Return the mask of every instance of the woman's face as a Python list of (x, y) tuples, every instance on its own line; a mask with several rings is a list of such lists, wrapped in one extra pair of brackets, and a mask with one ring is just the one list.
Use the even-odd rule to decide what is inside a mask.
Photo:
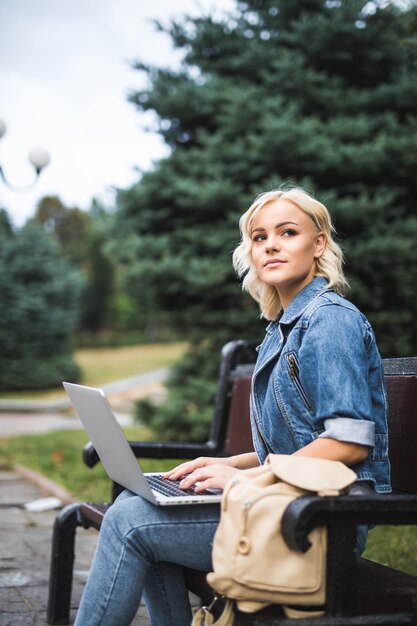
[(280, 198), (270, 202), (260, 209), (254, 218), (251, 229), (252, 248), (251, 253), (253, 263), (260, 278), (265, 284), (275, 287), (278, 291), (283, 308), (285, 309), (298, 292), (314, 278), (317, 260), (322, 254), (325, 248), (325, 234), (319, 233), (311, 218), (294, 204), (286, 199)]

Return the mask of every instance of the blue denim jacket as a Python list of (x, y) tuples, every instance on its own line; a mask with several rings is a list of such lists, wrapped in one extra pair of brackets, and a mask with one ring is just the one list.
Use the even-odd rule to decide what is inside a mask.
[(370, 324), (360, 311), (351, 303), (327, 288), (325, 278), (317, 277), (300, 291), (279, 319), (270, 323), (260, 348), (252, 383), (251, 416), (254, 447), (262, 464), (269, 452), (284, 454), (290, 454), (317, 438), (323, 437), (370, 446), (368, 458), (352, 467), (360, 480), (372, 481), (377, 492), (390, 492), (390, 470), (388, 456), (387, 405), (382, 363)]

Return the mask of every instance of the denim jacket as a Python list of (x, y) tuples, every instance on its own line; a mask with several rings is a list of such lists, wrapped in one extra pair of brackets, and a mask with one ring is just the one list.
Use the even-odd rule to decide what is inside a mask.
[(387, 419), (387, 404), (382, 363), (370, 323), (354, 305), (326, 287), (326, 279), (317, 277), (300, 291), (279, 319), (270, 323), (260, 349), (252, 381), (251, 416), (254, 447), (262, 464), (269, 452), (284, 454), (290, 454), (320, 437), (361, 444), (369, 447), (368, 458), (352, 467), (360, 480), (372, 481), (377, 492), (383, 493), (391, 491), (388, 452)]

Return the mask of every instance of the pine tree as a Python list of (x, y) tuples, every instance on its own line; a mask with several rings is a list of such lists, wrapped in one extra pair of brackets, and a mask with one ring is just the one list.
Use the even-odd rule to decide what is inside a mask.
[(9, 215), (5, 209), (0, 208), (0, 242), (4, 239), (6, 240), (13, 235), (13, 229)]
[(116, 224), (124, 245), (120, 257), (126, 262), (129, 288), (156, 315), (166, 315), (188, 338), (225, 340), (239, 336), (257, 337), (256, 308), (240, 293), (231, 268), (230, 253), (238, 239), (237, 219), (257, 194), (288, 181), (308, 188), (332, 211), (347, 258), (347, 271), (352, 287), (349, 296), (371, 319), (384, 357), (417, 353), (417, 325), (410, 323), (417, 315), (416, 211), (417, 131), (417, 48), (406, 43), (417, 31), (416, 7), (400, 8), (396, 3), (368, 2), (353, 0), (250, 0), (238, 2), (236, 16), (220, 21), (207, 17), (174, 22), (168, 30), (175, 45), (184, 51), (184, 62), (178, 71), (135, 65), (148, 76), (148, 87), (130, 97), (140, 111), (156, 111), (160, 132), (172, 152), (131, 188), (119, 194)]
[(3, 242), (0, 251), (0, 290), (1, 294), (0, 337), (0, 390), (38, 389), (59, 386), (63, 380), (77, 381), (80, 376), (80, 371), (73, 358), (72, 336), (78, 320), (79, 309), (78, 305), (81, 284), (79, 276), (60, 256), (57, 248), (48, 236), (38, 227), (32, 224), (25, 227)]

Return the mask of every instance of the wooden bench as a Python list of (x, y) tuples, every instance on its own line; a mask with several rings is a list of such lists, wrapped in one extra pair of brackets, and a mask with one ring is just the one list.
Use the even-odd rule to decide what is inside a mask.
[[(384, 365), (390, 411), (389, 426), (393, 495), (376, 495), (368, 496), (348, 495), (337, 498), (301, 497), (288, 508), (282, 529), (287, 541), (294, 549), (305, 550), (308, 546), (308, 534), (314, 526), (326, 524), (328, 528), (327, 601), (327, 615), (322, 618), (296, 620), (298, 625), (335, 626), (366, 624), (394, 625), (417, 624), (417, 577), (362, 559), (357, 563), (354, 556), (355, 528), (358, 523), (377, 524), (417, 524), (417, 358), (384, 360)], [(236, 341), (226, 345), (222, 351), (218, 387), (210, 436), (205, 444), (187, 444), (164, 442), (129, 442), (135, 455), (140, 458), (191, 458), (202, 455), (224, 456), (252, 450), (249, 420), (249, 398), (251, 377), (257, 354), (254, 342)], [(64, 508), (56, 518), (53, 535), (47, 622), (51, 624), (67, 624), (69, 619), (76, 527), (100, 529), (103, 517), (111, 503), (78, 503)], [(280, 607), (269, 607), (255, 614), (237, 612), (235, 626), (253, 625), (260, 626), (294, 624), (294, 620), (283, 618)], [(207, 603), (213, 595), (205, 580), (205, 573), (187, 569), (185, 573), (188, 588)], [(91, 468), (100, 460), (90, 442), (83, 451), (84, 462)], [(119, 485), (113, 485), (112, 500), (120, 490)]]

